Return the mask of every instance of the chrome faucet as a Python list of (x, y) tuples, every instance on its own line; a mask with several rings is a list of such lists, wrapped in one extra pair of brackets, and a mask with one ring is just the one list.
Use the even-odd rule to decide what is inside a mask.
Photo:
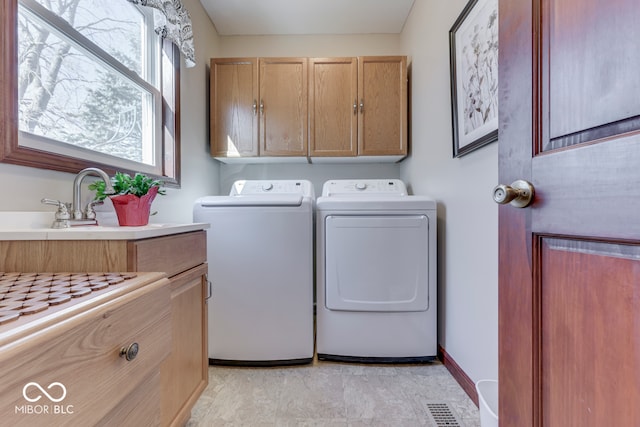
[(115, 193), (109, 177), (103, 170), (91, 167), (81, 170), (74, 179), (73, 188), (72, 220), (79, 220), (86, 219), (83, 213), (81, 203), (81, 185), (84, 178), (89, 175), (99, 176), (105, 183), (105, 194), (113, 194)]

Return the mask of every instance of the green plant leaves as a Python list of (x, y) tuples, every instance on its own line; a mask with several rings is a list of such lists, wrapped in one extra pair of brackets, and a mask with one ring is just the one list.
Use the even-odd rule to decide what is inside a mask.
[[(147, 194), (150, 188), (155, 187), (161, 187), (163, 182), (140, 173), (136, 173), (132, 178), (128, 173), (117, 172), (111, 179), (111, 182), (117, 195), (131, 194), (139, 197)], [(104, 193), (105, 188), (105, 184), (102, 180), (98, 180), (88, 186), (89, 189), (96, 192), (95, 200), (104, 200), (108, 195)], [(158, 194), (162, 195), (167, 194), (165, 190), (159, 189)]]

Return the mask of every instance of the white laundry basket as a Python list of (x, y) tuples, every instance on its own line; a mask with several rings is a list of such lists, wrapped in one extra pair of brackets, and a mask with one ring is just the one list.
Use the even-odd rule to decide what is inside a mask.
[(498, 381), (494, 380), (481, 380), (476, 383), (476, 389), (478, 394), (480, 414), (481, 427), (498, 427)]

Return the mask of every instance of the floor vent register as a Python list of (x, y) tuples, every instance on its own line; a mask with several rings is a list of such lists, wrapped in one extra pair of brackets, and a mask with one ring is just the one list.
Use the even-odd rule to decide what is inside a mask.
[(463, 425), (456, 416), (448, 403), (440, 402), (430, 402), (426, 403), (427, 413), (433, 426), (438, 427), (464, 427), (464, 423)]

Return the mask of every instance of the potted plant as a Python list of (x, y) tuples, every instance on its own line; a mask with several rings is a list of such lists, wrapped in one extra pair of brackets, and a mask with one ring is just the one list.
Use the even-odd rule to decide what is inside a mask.
[(157, 194), (166, 195), (165, 190), (161, 189), (162, 181), (147, 176), (141, 173), (136, 173), (133, 177), (125, 173), (118, 172), (111, 178), (111, 182), (116, 193), (112, 195), (105, 194), (105, 185), (104, 181), (100, 180), (90, 184), (88, 189), (96, 191), (95, 200), (102, 201), (108, 196), (111, 200), (117, 215), (120, 226), (140, 226), (148, 224), (151, 205)]

